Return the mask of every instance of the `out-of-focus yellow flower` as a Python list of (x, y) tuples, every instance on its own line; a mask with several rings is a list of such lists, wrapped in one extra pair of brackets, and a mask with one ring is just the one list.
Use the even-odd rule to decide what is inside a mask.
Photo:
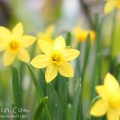
[(24, 62), (28, 62), (30, 59), (30, 58), (29, 54), (25, 48), (27, 48), (33, 44), (36, 38), (32, 36), (28, 35), (23, 35), (23, 27), (22, 23), (18, 23), (12, 30), (13, 31), (11, 31), (6, 28), (2, 26), (0, 26), (0, 40), (1, 38), (0, 45), (0, 51), (6, 51), (3, 54), (3, 64), (6, 66), (10, 65), (11, 64), (12, 64), (16, 57), (20, 60)]
[(91, 45), (94, 41), (96, 36), (96, 35), (94, 31), (90, 30), (86, 30), (80, 29), (81, 28), (77, 26), (77, 28), (76, 26), (73, 30), (73, 35), (75, 38), (77, 40), (81, 42), (85, 42), (87, 38), (88, 34), (90, 34)]
[(107, 1), (104, 8), (104, 12), (105, 14), (109, 13), (115, 9), (115, 8), (120, 9), (120, 0), (107, 0)]
[(53, 43), (53, 38), (52, 37), (55, 27), (54, 25), (49, 25), (45, 31), (43, 32), (39, 32), (38, 35), (37, 35), (39, 40), (44, 40), (48, 42)]
[(48, 42), (41, 40), (38, 41), (39, 46), (43, 52), (44, 54), (36, 56), (31, 62), (32, 65), (37, 68), (43, 68), (47, 67), (45, 75), (45, 78), (47, 83), (50, 82), (57, 76), (58, 72), (63, 76), (68, 77), (72, 77), (74, 73), (73, 69), (70, 63), (68, 62), (71, 61), (77, 57), (80, 53), (78, 50), (73, 49), (69, 48), (70, 49), (66, 48), (66, 46), (65, 41), (63, 37), (60, 36), (58, 37), (54, 40), (53, 44), (51, 44)]
[(110, 120), (119, 120), (120, 116), (120, 87), (118, 82), (109, 72), (105, 77), (104, 81), (104, 85), (102, 85), (96, 86), (96, 90), (100, 97), (101, 98), (97, 101), (96, 102), (93, 106), (90, 112), (90, 114), (97, 117), (102, 116), (106, 114), (107, 114), (107, 119)]

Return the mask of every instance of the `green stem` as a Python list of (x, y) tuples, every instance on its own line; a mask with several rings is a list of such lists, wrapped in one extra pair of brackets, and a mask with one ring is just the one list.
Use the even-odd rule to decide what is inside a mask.
[(113, 18), (112, 27), (111, 38), (110, 51), (110, 64), (109, 62), (110, 66), (110, 71), (113, 72), (112, 70), (113, 66), (112, 67), (113, 64), (112, 63), (113, 61), (112, 56), (114, 45), (115, 32), (116, 22), (115, 18), (116, 14), (116, 10), (114, 10), (113, 14)]
[(96, 15), (96, 31), (97, 35), (96, 40), (96, 48), (97, 46), (96, 51), (97, 51), (96, 56), (96, 58), (97, 62), (96, 60), (98, 67), (98, 84), (102, 83), (101, 82), (101, 74), (102, 70), (101, 57), (101, 40), (100, 42), (101, 38), (100, 35), (101, 37), (101, 25), (99, 21), (99, 17), (97, 13)]
[(20, 87), (20, 82), (18, 72), (16, 68), (17, 67), (12, 67), (12, 73), (13, 71), (12, 79), (13, 89), (14, 103), (14, 109), (16, 109), (16, 112), (15, 110), (14, 115), (18, 117), (16, 117), (15, 118), (15, 120), (20, 120), (20, 118), (18, 116), (20, 115), (23, 114), (19, 112), (19, 108), (23, 107), (22, 106), (22, 102), (21, 95), (22, 97)]
[(99, 26), (103, 26), (99, 23), (99, 17), (97, 13), (96, 15), (96, 21), (95, 19), (96, 23), (96, 48), (95, 59), (92, 73), (91, 82), (91, 96), (90, 101), (91, 101), (95, 94), (94, 89), (95, 85), (95, 81), (97, 73), (98, 73), (97, 80), (98, 78), (98, 83), (96, 84), (100, 84), (101, 82), (102, 66), (101, 62), (102, 63), (101, 48), (101, 41), (100, 43), (101, 35), (101, 27)]
[[(81, 107), (84, 107), (82, 105), (83, 105), (83, 101), (82, 100), (83, 100), (84, 86), (84, 80), (85, 74), (87, 67), (88, 61), (89, 61), (90, 47), (90, 36), (89, 34), (86, 40), (85, 52), (84, 59), (83, 67), (81, 75), (81, 94), (82, 98), (81, 96)], [(81, 116), (80, 120), (84, 119), (83, 118), (82, 113), (82, 108), (81, 109), (80, 116)]]
[(101, 97), (97, 96), (92, 100), (92, 101), (86, 115), (85, 120), (92, 120), (90, 115), (90, 111), (95, 102)]

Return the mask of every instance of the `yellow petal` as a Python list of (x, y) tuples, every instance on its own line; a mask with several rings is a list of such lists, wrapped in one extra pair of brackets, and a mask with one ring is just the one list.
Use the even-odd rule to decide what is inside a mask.
[(80, 53), (78, 50), (72, 49), (66, 49), (64, 53), (65, 59), (67, 61), (71, 61), (75, 59)]
[(52, 40), (51, 36), (44, 34), (46, 33), (39, 32), (38, 35), (37, 35), (39, 40), (43, 40), (50, 43), (51, 44), (53, 44), (53, 38)]
[(46, 30), (46, 34), (51, 37), (54, 31), (55, 27), (54, 25), (49, 25)]
[(61, 75), (67, 77), (73, 77), (74, 73), (73, 69), (70, 63), (66, 62), (65, 61), (62, 65), (58, 66), (58, 70)]
[(100, 100), (96, 101), (94, 105), (93, 105), (91, 110), (90, 113), (92, 116), (99, 117), (105, 115), (108, 109), (108, 103), (101, 99), (98, 99)]
[(43, 68), (47, 67), (50, 63), (50, 61), (48, 57), (49, 56), (43, 55), (39, 55), (34, 58), (32, 60), (30, 64), (33, 64), (31, 65), (37, 68)]
[(117, 9), (120, 9), (120, 1), (118, 1), (120, 0), (116, 1), (116, 5)]
[(7, 28), (0, 26), (0, 39), (5, 40), (7, 43), (7, 40), (11, 39), (12, 35), (11, 34), (11, 30), (10, 32)]
[(25, 49), (21, 48), (18, 52), (17, 55), (18, 59), (24, 62), (29, 62), (30, 61), (30, 57), (28, 51)]
[(26, 48), (30, 46), (34, 43), (36, 38), (32, 36), (26, 35), (25, 35), (21, 37), (22, 45), (25, 49)]
[(42, 51), (43, 52), (48, 55), (51, 54), (52, 50), (52, 45), (49, 43), (42, 40), (38, 40), (38, 42), (39, 46)]
[(47, 68), (46, 70), (45, 77), (47, 83), (51, 82), (57, 75), (58, 71), (57, 73), (57, 69), (55, 65), (54, 64), (50, 64)]
[(5, 51), (3, 50), (7, 49), (8, 44), (9, 43), (3, 40), (0, 40), (0, 51)]
[(12, 34), (16, 37), (19, 37), (23, 35), (23, 27), (22, 23), (18, 23), (12, 30)]
[(116, 108), (120, 109), (120, 91), (119, 91), (115, 93), (111, 96), (109, 101), (111, 106), (115, 108)]
[(112, 109), (112, 108), (108, 110), (107, 116), (108, 120), (120, 120), (119, 118), (120, 116), (119, 117), (120, 110)]
[(119, 84), (117, 80), (116, 80), (114, 76), (109, 73), (107, 73), (106, 77), (105, 75), (104, 84), (105, 88), (111, 93), (115, 92), (119, 90)]
[(13, 54), (9, 53), (11, 52), (5, 51), (3, 55), (3, 64), (6, 66), (10, 65), (11, 64), (12, 64), (15, 59), (16, 55), (15, 57), (15, 54)]
[(64, 51), (66, 47), (65, 41), (63, 37), (61, 36), (58, 37), (54, 40), (53, 47), (54, 50)]
[(95, 87), (96, 91), (102, 99), (107, 100), (109, 99), (109, 93), (106, 88), (102, 85), (97, 86)]
[(111, 0), (107, 1), (107, 3), (105, 5), (104, 9), (104, 13), (107, 14), (111, 12), (115, 7), (115, 1)]
[(81, 35), (82, 29), (81, 31), (80, 27), (76, 26), (77, 27), (74, 27), (73, 31), (73, 35), (76, 39), (77, 40), (81, 39), (81, 37), (82, 33)]

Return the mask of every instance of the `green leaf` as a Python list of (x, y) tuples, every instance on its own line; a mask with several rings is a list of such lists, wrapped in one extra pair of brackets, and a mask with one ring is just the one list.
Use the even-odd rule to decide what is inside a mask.
[(48, 98), (49, 97), (44, 97), (40, 104), (38, 106), (34, 116), (34, 120), (40, 120), (40, 115), (43, 110), (44, 109), (46, 104), (47, 104)]
[(22, 103), (21, 94), (20, 87), (21, 89), (20, 84), (18, 72), (16, 68), (17, 67), (12, 67), (12, 80), (13, 90), (14, 104), (14, 109), (16, 109), (15, 113), (14, 111), (14, 116), (16, 116), (18, 117), (15, 117), (15, 120), (20, 120), (20, 118), (17, 116), (19, 115), (23, 114), (21, 112), (20, 113), (18, 109), (22, 107)]
[(67, 46), (71, 46), (71, 33), (69, 31), (67, 34), (66, 40), (66, 44)]
[[(79, 84), (76, 94), (74, 98), (73, 105), (73, 114), (74, 120), (79, 120), (79, 117), (81, 110), (80, 108), (82, 108), (81, 103), (82, 103), (81, 94), (81, 85)], [(82, 116), (81, 115), (81, 117), (82, 117)]]
[[(41, 103), (44, 97), (44, 95), (40, 85), (31, 67), (29, 64), (27, 64), (29, 71), (35, 86), (38, 98), (39, 103)], [(46, 119), (51, 120), (51, 117), (47, 107), (45, 107), (45, 111), (44, 109), (42, 116), (44, 118), (48, 118)], [(43, 120), (44, 120), (44, 119), (43, 118)]]
[(85, 51), (84, 60), (83, 67), (81, 75), (81, 105), (80, 116), (81, 116), (80, 120), (84, 119), (82, 117), (82, 108), (83, 104), (82, 106), (82, 101), (84, 86), (84, 77), (87, 67), (88, 61), (89, 61), (90, 47), (90, 35), (89, 33), (86, 40)]
[(44, 96), (40, 85), (31, 67), (29, 64), (27, 64), (29, 71), (35, 86), (38, 98), (39, 102), (41, 102)]
[[(85, 72), (86, 70), (89, 58), (90, 48), (90, 35), (88, 35), (87, 38), (85, 47), (85, 51), (84, 60), (82, 72), (81, 77), (81, 78), (83, 82)], [(82, 83), (82, 85), (83, 85), (83, 84)]]

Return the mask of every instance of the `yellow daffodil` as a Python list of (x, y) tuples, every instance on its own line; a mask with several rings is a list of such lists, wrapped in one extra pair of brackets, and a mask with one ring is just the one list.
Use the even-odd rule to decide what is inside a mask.
[(94, 41), (96, 36), (96, 35), (94, 31), (90, 30), (86, 30), (80, 29), (81, 28), (77, 26), (77, 28), (76, 26), (73, 30), (73, 35), (77, 41), (84, 42), (86, 41), (88, 34), (90, 34), (91, 45)]
[(30, 59), (30, 58), (29, 54), (25, 48), (27, 48), (33, 44), (35, 40), (35, 37), (28, 35), (23, 35), (23, 27), (22, 23), (18, 23), (12, 30), (13, 31), (11, 31), (6, 28), (2, 26), (0, 26), (0, 51), (6, 51), (3, 54), (3, 64), (6, 66), (10, 65), (11, 64), (12, 64), (16, 57), (20, 60), (24, 62), (28, 62)]
[(92, 108), (90, 112), (90, 114), (97, 117), (102, 116), (106, 114), (107, 114), (107, 119), (110, 120), (119, 120), (120, 116), (120, 87), (118, 82), (109, 72), (105, 77), (104, 81), (104, 85), (100, 85), (96, 86), (96, 92), (99, 94), (100, 98), (98, 101), (96, 101)]
[(42, 50), (44, 54), (36, 56), (31, 62), (32, 65), (37, 68), (43, 68), (47, 67), (45, 75), (45, 78), (47, 83), (50, 82), (57, 76), (58, 72), (63, 76), (68, 77), (72, 77), (74, 73), (73, 69), (70, 63), (68, 62), (71, 61), (77, 57), (80, 53), (78, 50), (73, 49), (69, 48), (69, 50), (66, 46), (65, 41), (63, 37), (60, 36), (58, 37), (54, 40), (53, 44), (51, 44), (48, 42), (41, 40), (38, 41), (39, 46), (41, 50)]
[(53, 43), (53, 39), (52, 36), (55, 28), (54, 25), (49, 25), (45, 31), (43, 32), (39, 32), (37, 36), (38, 36), (38, 39), (47, 41), (48, 42)]
[(115, 8), (120, 9), (120, 0), (107, 0), (104, 8), (104, 12), (105, 14), (109, 13), (115, 9)]

